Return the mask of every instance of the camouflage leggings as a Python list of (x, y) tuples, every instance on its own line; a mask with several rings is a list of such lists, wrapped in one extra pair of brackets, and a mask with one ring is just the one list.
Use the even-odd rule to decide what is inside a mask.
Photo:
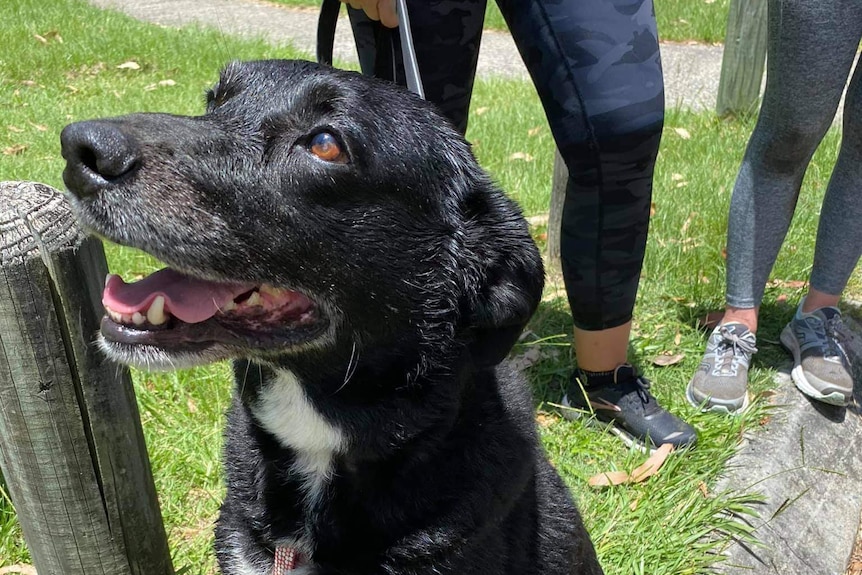
[[(587, 330), (599, 330), (619, 326), (631, 319), (646, 245), (654, 165), (663, 125), (664, 91), (652, 0), (497, 0), (542, 101), (553, 135), (570, 174), (563, 211), (561, 249), (564, 279), (575, 326)], [(408, 0), (408, 9), (426, 98), (435, 103), (461, 132), (465, 132), (485, 9), (485, 0)], [(378, 24), (367, 19), (360, 11), (350, 11), (363, 71), (372, 72), (375, 60), (375, 38), (380, 39)]]

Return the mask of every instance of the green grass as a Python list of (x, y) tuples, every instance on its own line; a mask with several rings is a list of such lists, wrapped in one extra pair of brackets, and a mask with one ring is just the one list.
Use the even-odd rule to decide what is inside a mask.
[[(654, 0), (656, 16), (660, 38), (666, 41), (685, 42), (690, 41), (702, 43), (722, 43), (724, 39), (730, 0)], [(501, 31), (508, 29), (505, 22), (495, 2), (491, 1), (487, 6), (485, 20), (485, 29)], [(292, 8), (317, 9), (320, 4), (319, 0), (270, 0), (276, 3), (282, 4)]]
[[(740, 492), (714, 493), (717, 479), (744, 431), (756, 430), (767, 415), (759, 405), (741, 418), (728, 418), (697, 413), (683, 399), (684, 386), (698, 362), (705, 342), (695, 320), (707, 310), (721, 307), (725, 267), (722, 255), (730, 190), (752, 123), (724, 122), (707, 115), (670, 114), (668, 118), (655, 180), (655, 209), (632, 343), (632, 355), (654, 382), (653, 390), (663, 404), (692, 422), (702, 435), (698, 448), (673, 455), (659, 474), (644, 483), (594, 491), (585, 483), (591, 475), (610, 470), (631, 470), (643, 461), (641, 454), (624, 448), (617, 440), (580, 422), (562, 420), (555, 405), (572, 366), (571, 321), (558, 277), (550, 276), (544, 302), (530, 325), (531, 334), (514, 350), (517, 355), (537, 345), (541, 360), (527, 371), (540, 411), (541, 434), (548, 452), (578, 500), (608, 575), (670, 575), (706, 573), (729, 536), (741, 534), (739, 524), (729, 518), (750, 512), (757, 495)], [(58, 145), (58, 132), (70, 121), (146, 110), (190, 114), (202, 112), (204, 91), (216, 78), (218, 69), (231, 58), (293, 57), (289, 50), (196, 29), (177, 31), (141, 24), (117, 14), (95, 10), (78, 0), (0, 2), (0, 103), (0, 180), (31, 179), (61, 187), (62, 162)], [(220, 465), (221, 429), (230, 391), (230, 372), (224, 364), (209, 368), (163, 375), (134, 374), (143, 423), (175, 565), (193, 575), (213, 573), (212, 526), (223, 491)], [(469, 135), (481, 162), (532, 217), (547, 212), (554, 145), (533, 90), (528, 83), (498, 81), (477, 83)], [(799, 295), (788, 280), (806, 280), (812, 259), (813, 218), (797, 218), (778, 261), (763, 310), (763, 339), (775, 339)], [(837, 134), (831, 133), (812, 163), (800, 201), (800, 213), (816, 214), (837, 148)], [(0, 490), (0, 567), (29, 560), (10, 502)], [(152, 271), (158, 264), (140, 253), (112, 246), (107, 249), (112, 271), (131, 277)], [(785, 357), (777, 346), (764, 342), (752, 368), (752, 386), (756, 392), (769, 388), (775, 364)], [(652, 366), (652, 357), (670, 351), (686, 354), (680, 364), (664, 368)], [(541, 243), (544, 231), (540, 224), (533, 230)], [(139, 69), (117, 67), (133, 60)], [(850, 282), (858, 294), (858, 272)]]

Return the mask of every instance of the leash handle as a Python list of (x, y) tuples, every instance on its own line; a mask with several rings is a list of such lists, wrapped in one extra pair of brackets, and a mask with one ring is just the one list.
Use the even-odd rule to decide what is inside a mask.
[[(396, 9), (399, 19), (399, 35), (406, 82), (408, 89), (425, 100), (424, 90), (415, 53), (406, 0), (396, 0)], [(322, 0), (321, 9), (318, 21), (316, 55), (318, 63), (332, 65), (336, 26), (341, 6), (340, 0)], [(378, 40), (387, 35), (390, 39), (390, 51), (394, 51), (394, 36), (390, 33), (377, 35)], [(378, 67), (385, 64), (387, 59), (378, 57)], [(377, 51), (380, 55), (382, 47), (378, 41)]]
[(405, 71), (405, 75), (408, 89), (413, 92), (421, 98), (425, 99), (424, 91), (416, 57), (409, 17), (407, 7), (407, 0), (396, 0), (396, 9), (399, 19), (399, 32), (401, 41), (402, 55)]

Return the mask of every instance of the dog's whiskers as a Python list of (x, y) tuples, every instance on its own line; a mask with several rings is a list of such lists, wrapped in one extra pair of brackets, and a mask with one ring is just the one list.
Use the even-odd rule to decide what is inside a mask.
[(335, 395), (341, 391), (347, 385), (354, 374), (358, 365), (359, 355), (355, 339), (352, 346), (351, 355), (347, 367), (343, 383), (332, 395)]
[(240, 397), (242, 397), (244, 393), (250, 367), (251, 363), (246, 361), (245, 371), (242, 377), (239, 387)]

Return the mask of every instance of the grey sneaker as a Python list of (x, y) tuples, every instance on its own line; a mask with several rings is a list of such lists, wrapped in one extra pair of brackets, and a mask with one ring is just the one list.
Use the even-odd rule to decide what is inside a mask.
[(690, 381), (686, 391), (686, 397), (691, 404), (704, 410), (729, 414), (739, 412), (747, 408), (749, 404), (747, 387), (748, 383), (748, 370), (752, 354), (757, 352), (755, 335), (744, 324), (733, 322), (717, 326), (709, 337), (706, 351), (698, 369)]
[(825, 307), (800, 317), (798, 313), (783, 330), (780, 337), (781, 344), (794, 356), (794, 366), (791, 373), (793, 382), (799, 390), (808, 396), (828, 404), (843, 406), (848, 404), (853, 394), (852, 368), (843, 345), (846, 333), (842, 323), (840, 311), (833, 307)]

